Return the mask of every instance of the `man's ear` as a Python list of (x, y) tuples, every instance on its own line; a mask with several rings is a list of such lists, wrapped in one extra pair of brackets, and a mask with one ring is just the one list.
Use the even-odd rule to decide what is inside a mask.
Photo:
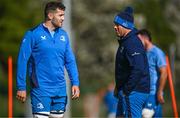
[(139, 34), (137, 35), (140, 40), (142, 40), (143, 36)]
[(48, 12), (48, 19), (52, 20), (53, 18), (53, 16), (54, 14), (50, 12), (49, 14)]
[(142, 35), (138, 34), (139, 39), (140, 39), (143, 44), (144, 46), (145, 44), (144, 37)]

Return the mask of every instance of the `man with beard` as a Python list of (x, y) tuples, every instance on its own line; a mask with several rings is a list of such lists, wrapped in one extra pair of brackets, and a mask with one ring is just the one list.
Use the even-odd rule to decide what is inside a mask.
[(72, 90), (72, 99), (78, 98), (80, 94), (79, 86), (79, 82), (78, 71), (74, 54), (70, 46), (70, 42), (67, 33), (61, 28), (64, 20), (65, 10), (65, 6), (60, 2), (48, 2), (45, 7), (44, 13), (45, 15), (45, 21), (36, 27), (26, 32), (21, 44), (18, 57), (17, 66), (17, 99), (25, 103), (26, 97), (26, 71), (29, 70), (29, 75), (31, 86), (31, 101), (32, 107), (33, 117), (37, 118), (41, 117), (45, 118), (52, 117), (63, 117), (65, 110), (67, 102), (66, 83), (64, 75), (64, 66), (68, 73), (71, 82)]

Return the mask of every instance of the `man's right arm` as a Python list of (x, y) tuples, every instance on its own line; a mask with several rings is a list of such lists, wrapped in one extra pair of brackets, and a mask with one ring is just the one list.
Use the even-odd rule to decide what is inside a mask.
[(71, 46), (70, 48), (70, 44), (68, 36), (66, 34), (67, 40), (66, 47), (65, 62), (65, 66), (69, 76), (70, 82), (71, 80), (71, 85), (74, 86), (79, 86), (80, 82), (79, 81), (79, 75), (77, 66), (75, 56), (73, 52)]
[(32, 42), (31, 33), (29, 30), (25, 35), (21, 43), (21, 45), (19, 51), (17, 63), (17, 75), (16, 79), (17, 93), (17, 99), (23, 102), (25, 101), (26, 97), (26, 78), (27, 64), (29, 59), (31, 55), (32, 49)]

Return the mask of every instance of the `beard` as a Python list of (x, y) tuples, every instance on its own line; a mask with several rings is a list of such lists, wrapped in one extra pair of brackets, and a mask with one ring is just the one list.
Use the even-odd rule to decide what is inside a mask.
[(56, 19), (53, 18), (51, 21), (51, 22), (55, 28), (57, 28), (62, 27), (62, 23)]
[(119, 41), (125, 36), (119, 35), (121, 34), (116, 33), (117, 38), (115, 38)]

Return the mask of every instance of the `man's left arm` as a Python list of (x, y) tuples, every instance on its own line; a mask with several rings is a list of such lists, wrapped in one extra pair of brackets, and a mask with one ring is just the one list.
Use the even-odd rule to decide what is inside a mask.
[(72, 86), (72, 99), (74, 99), (79, 98), (80, 94), (79, 86)]
[(166, 101), (164, 101), (163, 92), (166, 82), (167, 78), (167, 70), (166, 66), (162, 66), (164, 67), (159, 68), (160, 76), (159, 81), (159, 85), (157, 94), (158, 102), (162, 104)]
[(167, 63), (166, 65), (165, 55), (163, 51), (161, 50), (157, 50), (157, 66), (159, 69), (160, 76), (159, 77), (159, 81), (158, 79), (159, 83), (157, 90), (157, 98), (159, 103), (163, 104), (165, 101), (164, 102), (163, 91), (166, 83), (167, 77), (167, 65), (166, 67)]
[(67, 38), (68, 39), (67, 42), (66, 46), (65, 59), (65, 66), (69, 76), (70, 82), (71, 80), (72, 89), (71, 87), (72, 91), (72, 99), (78, 98), (80, 96), (79, 81), (79, 77), (78, 70), (75, 57), (72, 50), (70, 46), (69, 39)]

